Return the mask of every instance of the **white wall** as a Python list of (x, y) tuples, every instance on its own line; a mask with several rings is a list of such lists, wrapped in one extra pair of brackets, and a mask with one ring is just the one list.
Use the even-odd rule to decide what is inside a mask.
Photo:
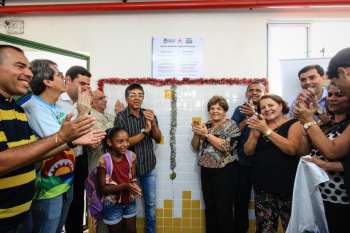
[(219, 77), (226, 76), (249, 77), (253, 76), (266, 77), (266, 18), (260, 14), (255, 15), (235, 12), (189, 13), (168, 12), (166, 13), (150, 13), (102, 15), (58, 16), (53, 17), (37, 16), (21, 17), (25, 22), (25, 33), (21, 37), (53, 45), (67, 49), (89, 53), (91, 57), (91, 69), (95, 79), (103, 77), (116, 76), (130, 77), (135, 76), (151, 76), (151, 36), (196, 36), (204, 38), (204, 73), (206, 77)]
[[(327, 11), (327, 15), (321, 10), (300, 10), (296, 11), (276, 10), (254, 10), (252, 11), (218, 11), (206, 12), (202, 11), (170, 12), (118, 13), (105, 15), (97, 14), (80, 15), (28, 16), (8, 17), (24, 19), (25, 25), (24, 33), (20, 37), (76, 51), (87, 53), (91, 56), (91, 70), (94, 75), (94, 80), (101, 78), (113, 76), (132, 77), (151, 76), (151, 36), (191, 36), (204, 38), (204, 77), (213, 77), (233, 76), (240, 77), (265, 77), (267, 72), (267, 23), (278, 21), (327, 19), (343, 19), (349, 15), (350, 10)], [(349, 23), (344, 23), (343, 29), (335, 32), (340, 38), (350, 38), (343, 35), (349, 27)], [(314, 30), (316, 34), (318, 30)]]

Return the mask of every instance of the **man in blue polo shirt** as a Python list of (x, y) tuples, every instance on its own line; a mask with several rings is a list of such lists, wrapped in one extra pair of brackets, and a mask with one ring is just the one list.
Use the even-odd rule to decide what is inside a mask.
[(248, 210), (250, 198), (252, 187), (252, 175), (251, 177), (253, 163), (252, 162), (252, 158), (245, 155), (243, 149), (244, 144), (248, 138), (250, 130), (246, 123), (247, 119), (256, 113), (256, 107), (260, 99), (265, 93), (265, 87), (263, 83), (259, 81), (252, 81), (248, 86), (246, 92), (246, 96), (247, 102), (241, 105), (236, 108), (232, 117), (232, 121), (233, 119), (239, 127), (242, 133), (237, 147), (238, 153), (238, 169), (237, 194), (234, 201), (234, 224), (236, 233), (247, 233), (249, 226), (249, 219)]

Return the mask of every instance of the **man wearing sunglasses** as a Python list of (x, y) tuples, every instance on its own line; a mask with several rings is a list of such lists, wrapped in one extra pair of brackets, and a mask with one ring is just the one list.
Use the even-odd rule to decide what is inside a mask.
[(160, 143), (161, 139), (161, 132), (158, 126), (157, 118), (152, 110), (141, 108), (144, 98), (144, 91), (142, 86), (138, 84), (130, 84), (125, 91), (125, 97), (128, 105), (126, 109), (116, 115), (115, 121), (114, 125), (125, 129), (129, 134), (130, 149), (136, 153), (137, 157), (137, 173), (143, 193), (145, 215), (146, 233), (155, 233), (156, 218), (155, 214), (156, 204), (156, 173), (155, 171), (156, 159), (153, 147), (153, 139), (156, 143)]

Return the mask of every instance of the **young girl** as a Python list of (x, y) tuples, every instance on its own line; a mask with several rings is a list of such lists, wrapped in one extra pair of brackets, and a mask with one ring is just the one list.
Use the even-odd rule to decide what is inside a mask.
[(109, 130), (106, 137), (107, 150), (110, 155), (112, 163), (111, 175), (109, 176), (106, 171), (107, 162), (106, 161), (106, 156), (102, 156), (99, 162), (98, 169), (98, 179), (99, 191), (103, 198), (103, 222), (108, 225), (109, 231), (111, 233), (122, 233), (122, 219), (127, 233), (136, 233), (136, 205), (135, 196), (141, 196), (141, 190), (136, 181), (135, 174), (136, 176), (136, 154), (128, 150), (129, 142), (129, 135), (124, 129), (115, 127)]

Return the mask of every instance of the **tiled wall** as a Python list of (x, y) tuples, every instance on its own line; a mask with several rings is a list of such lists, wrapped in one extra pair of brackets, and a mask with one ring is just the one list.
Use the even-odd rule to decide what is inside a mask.
[[(173, 209), (174, 207), (173, 200), (163, 200), (163, 208), (159, 206), (156, 210), (156, 227), (157, 233), (205, 233), (205, 215), (204, 210), (201, 206), (201, 200), (196, 200), (192, 199), (191, 191), (182, 191), (182, 217), (173, 217)], [(145, 226), (144, 217), (137, 217), (137, 233), (144, 233)], [(255, 221), (253, 218), (250, 222), (250, 227), (248, 233), (255, 233)], [(254, 202), (252, 201), (249, 207), (250, 211), (254, 211)]]
[[(157, 233), (185, 233), (189, 232), (198, 233), (205, 233), (204, 210), (200, 206), (200, 200), (193, 200), (191, 197), (191, 191), (182, 191), (182, 217), (174, 217), (173, 213), (174, 205), (173, 200), (164, 200), (163, 204), (163, 208), (156, 208), (156, 214), (157, 220), (156, 225)], [(144, 233), (144, 218), (137, 218), (137, 232)]]

